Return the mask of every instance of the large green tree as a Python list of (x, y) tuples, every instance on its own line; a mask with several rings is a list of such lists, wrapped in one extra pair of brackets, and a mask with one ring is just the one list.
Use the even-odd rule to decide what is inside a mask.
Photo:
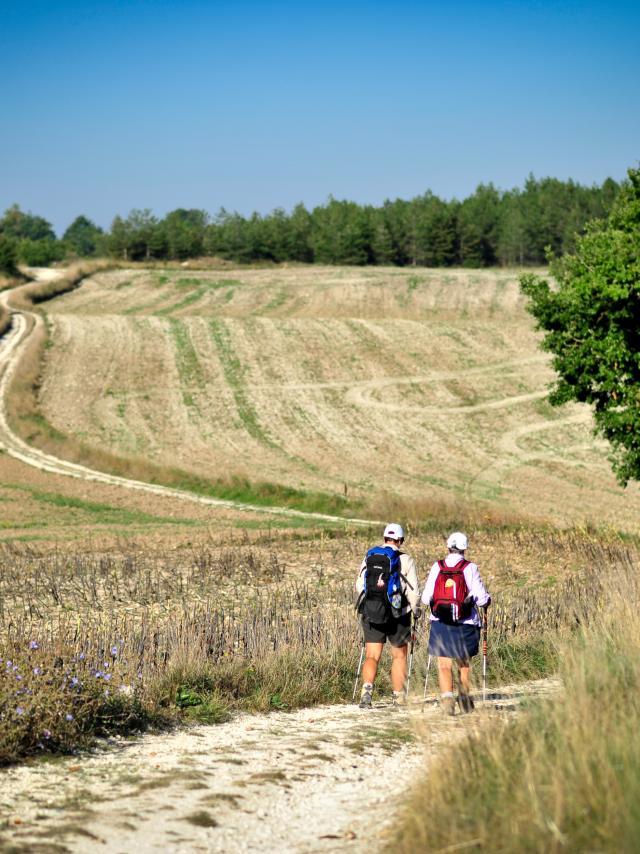
[(64, 243), (76, 254), (81, 257), (91, 257), (96, 255), (103, 239), (103, 230), (84, 215), (79, 215), (66, 230), (62, 238)]
[(608, 217), (591, 222), (584, 234), (576, 239), (575, 252), (563, 256), (550, 267), (558, 285), (552, 288), (546, 280), (530, 274), (521, 277), (521, 288), (530, 300), (528, 308), (544, 332), (543, 347), (553, 354), (553, 364), (559, 377), (549, 399), (556, 405), (575, 400), (593, 405), (596, 431), (610, 442), (612, 449), (611, 462), (621, 484), (640, 479), (640, 170), (629, 170), (629, 181), (624, 185)]

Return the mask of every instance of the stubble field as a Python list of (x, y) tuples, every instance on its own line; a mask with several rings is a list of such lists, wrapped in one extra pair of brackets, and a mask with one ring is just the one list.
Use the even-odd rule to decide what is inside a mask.
[(216, 271), (122, 270), (98, 273), (73, 292), (45, 304), (52, 342), (46, 353), (40, 402), (44, 416), (56, 430), (122, 457), (143, 458), (160, 466), (173, 466), (211, 480), (235, 476), (347, 497), (364, 512), (419, 514), (440, 504), (565, 525), (592, 523), (634, 531), (640, 507), (640, 489), (621, 490), (610, 473), (606, 446), (594, 439), (587, 407), (551, 408), (544, 399), (553, 373), (518, 289), (514, 271), (462, 271), (291, 267)]

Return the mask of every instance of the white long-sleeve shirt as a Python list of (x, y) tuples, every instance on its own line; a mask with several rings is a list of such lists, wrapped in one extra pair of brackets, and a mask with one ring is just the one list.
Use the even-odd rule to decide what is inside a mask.
[[(402, 614), (406, 614), (413, 610), (415, 612), (420, 600), (419, 582), (417, 570), (414, 559), (408, 554), (401, 552), (400, 556), (402, 593), (407, 603), (402, 609)], [(364, 578), (366, 567), (366, 556), (362, 562), (359, 574), (356, 580), (355, 587), (356, 593), (360, 596), (364, 589)], [(391, 547), (398, 551), (398, 549), (390, 543), (385, 543), (385, 547)]]
[[(468, 590), (474, 601), (472, 612), (470, 616), (461, 622), (472, 625), (481, 626), (481, 621), (478, 608), (487, 604), (490, 600), (490, 596), (485, 588), (479, 572), (478, 566), (470, 561), (463, 571)], [(431, 612), (429, 604), (434, 592), (436, 579), (440, 570), (439, 563), (435, 562), (431, 567), (422, 596), (421, 602), (429, 609), (431, 621), (439, 621)], [(445, 564), (452, 568), (462, 560), (463, 556), (457, 553), (449, 553), (445, 559)]]

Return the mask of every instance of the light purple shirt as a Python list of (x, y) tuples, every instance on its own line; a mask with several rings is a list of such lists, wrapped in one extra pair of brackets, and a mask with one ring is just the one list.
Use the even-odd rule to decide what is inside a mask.
[[(468, 590), (474, 601), (474, 606), (470, 617), (461, 622), (477, 626), (482, 624), (477, 607), (482, 607), (490, 601), (490, 597), (482, 581), (478, 567), (475, 563), (470, 562), (463, 571)], [(431, 567), (421, 599), (422, 604), (429, 608), (429, 600), (433, 597), (437, 575), (440, 569), (437, 561)], [(463, 559), (462, 555), (455, 553), (450, 553), (445, 557), (445, 562), (448, 567), (453, 567)], [(437, 617), (430, 613), (430, 621), (438, 621)]]

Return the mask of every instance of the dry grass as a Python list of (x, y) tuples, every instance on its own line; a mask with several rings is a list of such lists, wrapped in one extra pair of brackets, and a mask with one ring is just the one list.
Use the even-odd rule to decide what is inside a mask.
[[(403, 815), (400, 830), (388, 848), (400, 852), (461, 850), (553, 852), (568, 851), (635, 852), (640, 824), (640, 752), (637, 732), (640, 721), (640, 626), (637, 564), (629, 562), (622, 565), (600, 565), (597, 577), (600, 589), (589, 588), (589, 607), (575, 632), (550, 635), (558, 656), (563, 692), (554, 698), (534, 704), (524, 715), (508, 725), (497, 726), (447, 751), (427, 778), (418, 783)], [(441, 822), (435, 816), (455, 816), (455, 820)]]
[[(39, 554), (28, 548), (5, 548), (0, 555), (0, 728), (1, 760), (7, 762), (32, 753), (68, 750), (100, 733), (125, 732), (153, 724), (188, 719), (215, 722), (224, 719), (233, 708), (267, 711), (349, 698), (360, 639), (351, 606), (353, 576), (366, 542), (362, 539), (314, 540), (305, 545), (278, 538), (262, 544), (236, 543), (231, 547), (209, 546), (167, 554), (125, 548), (118, 553), (58, 552)], [(577, 572), (552, 586), (544, 583), (521, 590), (506, 571), (491, 587), (497, 602), (491, 612), (492, 673), (495, 679), (529, 677), (549, 670), (555, 662), (542, 638), (582, 623), (593, 602), (584, 591), (594, 589), (590, 565), (626, 558), (619, 544), (600, 544), (576, 537), (564, 540), (564, 556), (555, 537), (543, 535), (520, 543), (538, 553), (529, 566), (543, 566), (545, 557), (565, 560)], [(422, 680), (423, 656), (417, 653), (415, 679)], [(515, 544), (514, 534), (497, 545)], [(384, 674), (378, 684), (383, 692), (387, 687)], [(297, 547), (297, 566), (291, 565)]]
[(571, 525), (590, 520), (636, 530), (640, 493), (636, 485), (621, 491), (611, 475), (605, 449), (592, 438), (587, 409), (550, 410), (543, 398), (552, 374), (524, 308), (513, 272), (425, 271), (414, 281), (404, 270), (272, 268), (203, 273), (132, 269), (100, 274), (78, 290), (47, 305), (52, 331), (39, 399), (41, 414), (60, 432), (82, 444), (149, 467), (148, 476), (166, 480), (170, 467), (181, 469), (178, 479), (196, 475), (213, 482), (220, 474), (254, 482), (258, 470), (267, 483), (340, 500), (370, 519), (396, 511), (414, 517), (448, 505), (453, 512), (513, 520), (525, 517)]

